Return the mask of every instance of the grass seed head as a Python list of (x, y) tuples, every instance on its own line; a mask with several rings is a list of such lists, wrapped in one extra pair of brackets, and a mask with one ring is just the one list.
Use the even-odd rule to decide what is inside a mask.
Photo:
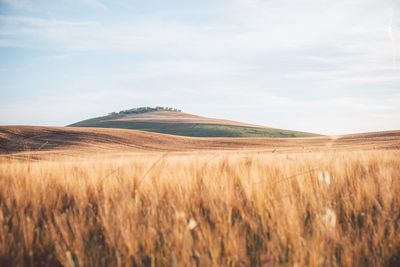
[(195, 219), (191, 218), (189, 221), (187, 226), (189, 230), (191, 230), (195, 229), (198, 225), (198, 224)]
[(337, 220), (335, 212), (332, 209), (328, 208), (323, 208), (320, 213), (321, 222), (326, 226), (329, 227), (333, 228), (336, 226), (336, 222)]
[(319, 171), (318, 174), (318, 181), (322, 184), (328, 187), (331, 185), (331, 180), (332, 180), (330, 175), (328, 171)]

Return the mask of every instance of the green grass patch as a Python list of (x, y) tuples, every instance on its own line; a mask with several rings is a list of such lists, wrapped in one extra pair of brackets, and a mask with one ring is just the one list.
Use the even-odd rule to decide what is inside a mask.
[(175, 135), (198, 137), (276, 137), (283, 138), (304, 137), (317, 136), (313, 134), (303, 132), (286, 130), (271, 128), (263, 128), (239, 126), (230, 125), (214, 124), (184, 123), (166, 123), (144, 122), (120, 121), (110, 121), (110, 119), (116, 119), (120, 117), (120, 115), (113, 115), (115, 116), (110, 116), (95, 118), (70, 125), (70, 126), (81, 127), (90, 127), (113, 128), (132, 129), (153, 132)]

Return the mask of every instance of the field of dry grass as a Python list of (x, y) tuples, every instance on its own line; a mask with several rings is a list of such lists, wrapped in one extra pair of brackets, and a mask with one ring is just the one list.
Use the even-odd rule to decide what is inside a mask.
[(280, 153), (245, 151), (208, 151), (89, 156), (78, 158), (47, 157), (42, 160), (30, 161), (2, 158), (0, 162), (0, 266), (387, 266), (397, 266), (400, 247), (400, 150), (348, 150), (301, 153)]
[(370, 150), (376, 150), (380, 149), (387, 150), (400, 149), (400, 131), (393, 131), (348, 135), (333, 137), (326, 136), (301, 138), (199, 138), (177, 136), (133, 130), (94, 128), (38, 127), (30, 126), (0, 126), (0, 157), (24, 157), (28, 155), (32, 158), (57, 155), (58, 156), (70, 156), (75, 157), (85, 155), (118, 153), (122, 154), (131, 153), (178, 152), (220, 150), (240, 150), (277, 153), (325, 151)]

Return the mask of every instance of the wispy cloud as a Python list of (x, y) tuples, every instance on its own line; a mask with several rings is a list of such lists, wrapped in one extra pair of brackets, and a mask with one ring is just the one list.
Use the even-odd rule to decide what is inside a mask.
[[(27, 0), (0, 0), (0, 4), (2, 4), (10, 6), (17, 9), (21, 9), (25, 8), (30, 7), (29, 9), (36, 4), (35, 1)], [(102, 0), (73, 0), (70, 2), (79, 5), (86, 5), (92, 7), (105, 9), (106, 7)], [(62, 5), (62, 1), (58, 1), (61, 3)]]
[(98, 8), (106, 9), (106, 6), (102, 1), (98, 0), (76, 0), (76, 1), (81, 3), (87, 5)]
[[(399, 29), (399, 25), (394, 20), (395, 9), (392, 7), (389, 12), (389, 20), (387, 28), (387, 32), (389, 39), (391, 43), (392, 57), (394, 67), (395, 66), (397, 66), (398, 49), (399, 49), (397, 41), (398, 36), (399, 36), (398, 32), (400, 31)], [(400, 11), (397, 11), (397, 15), (399, 15)]]
[(15, 8), (20, 8), (27, 4), (30, 1), (26, 0), (0, 0), (0, 4), (3, 4), (11, 6)]
[(28, 34), (37, 41), (46, 40), (69, 49), (88, 50), (141, 51), (151, 49), (166, 51), (176, 48), (188, 52), (201, 52), (206, 54), (251, 54), (296, 49), (301, 49), (308, 46), (325, 45), (334, 45), (344, 50), (360, 52), (360, 47), (365, 53), (373, 51), (377, 48), (372, 46), (370, 42), (379, 37), (384, 20), (375, 20), (359, 25), (358, 16), (342, 4), (333, 6), (334, 10), (322, 9), (309, 11), (306, 9), (299, 13), (296, 7), (288, 8), (284, 6), (267, 4), (256, 1), (250, 1), (251, 7), (243, 9), (230, 9), (217, 14), (226, 19), (224, 24), (212, 20), (201, 25), (201, 26), (174, 19), (157, 18), (145, 19), (131, 19), (123, 23), (117, 22), (90, 22), (43, 19), (28, 17), (16, 17), (4, 16), (0, 18), (4, 31), (20, 36)]

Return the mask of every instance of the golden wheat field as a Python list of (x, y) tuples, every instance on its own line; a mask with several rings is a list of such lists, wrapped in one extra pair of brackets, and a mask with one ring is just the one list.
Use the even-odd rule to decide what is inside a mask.
[(398, 266), (400, 249), (400, 150), (338, 151), (279, 154), (275, 153), (236, 151), (170, 152), (117, 156), (97, 155), (66, 159), (57, 157), (36, 161), (5, 159), (0, 160), (0, 266), (299, 266)]

